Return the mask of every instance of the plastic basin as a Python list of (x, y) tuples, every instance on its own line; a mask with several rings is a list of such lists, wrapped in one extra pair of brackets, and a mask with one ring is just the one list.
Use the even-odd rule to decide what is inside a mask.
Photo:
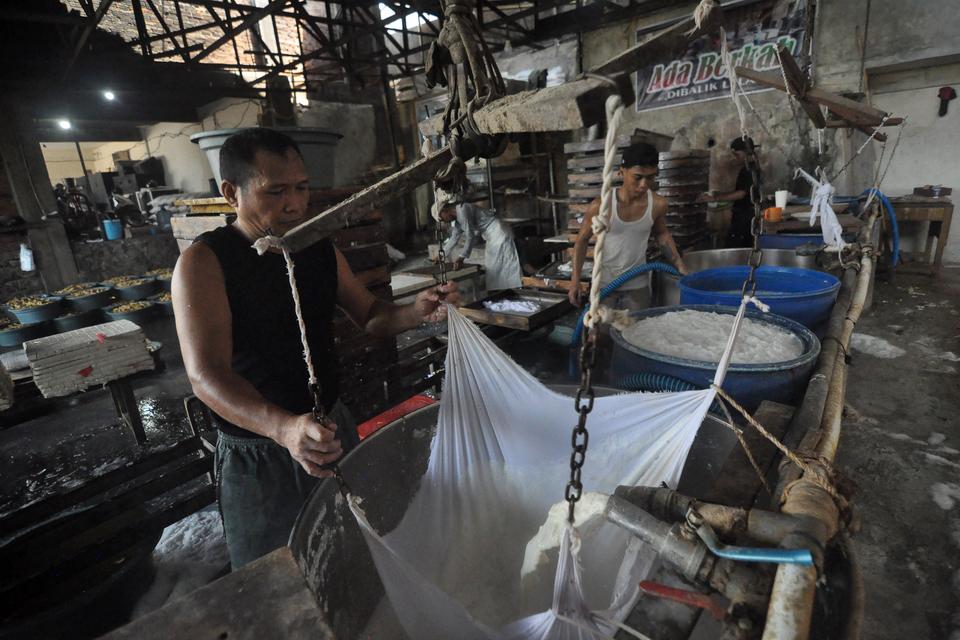
[[(334, 187), (336, 145), (342, 136), (332, 131), (317, 128), (279, 127), (276, 129), (293, 138), (300, 150), (306, 166), (310, 189), (316, 189)], [(227, 138), (244, 128), (207, 131), (190, 136), (191, 141), (197, 143), (205, 153), (218, 187), (222, 181), (219, 155), (220, 149)]]
[(140, 309), (129, 311), (115, 311), (116, 307), (121, 305), (115, 305), (104, 310), (105, 315), (109, 321), (128, 320), (138, 324), (149, 320), (157, 316), (159, 309), (157, 305), (150, 301), (147, 306)]
[(29, 308), (16, 310), (5, 305), (6, 314), (22, 325), (31, 325), (51, 320), (61, 314), (63, 307), (63, 298), (60, 296), (42, 296), (49, 301), (44, 304)]
[(66, 306), (69, 310), (76, 312), (82, 312), (94, 310), (98, 310), (108, 305), (113, 301), (115, 293), (113, 287), (108, 284), (91, 283), (90, 287), (106, 287), (106, 290), (101, 292), (83, 296), (69, 296), (65, 296)]
[(103, 322), (103, 312), (98, 308), (88, 310), (74, 313), (72, 315), (56, 317), (53, 321), (57, 333), (62, 333), (94, 325)]
[(29, 325), (25, 325), (15, 329), (5, 329), (0, 326), (0, 347), (18, 347), (24, 342), (38, 338), (44, 337), (51, 334), (53, 330), (52, 323), (48, 321), (41, 322)]
[[(729, 248), (685, 252), (683, 256), (684, 262), (691, 273), (722, 266), (747, 265), (751, 251), (749, 248)], [(652, 276), (656, 306), (667, 306), (680, 304), (680, 291), (678, 283), (681, 277), (656, 270)], [(817, 266), (815, 256), (799, 256), (794, 250), (778, 249), (770, 249), (763, 252), (763, 265), (776, 266), (798, 267), (817, 270), (822, 270)]]
[[(799, 322), (809, 328), (818, 330), (827, 320), (840, 288), (840, 280), (828, 273), (801, 268), (762, 266), (757, 270), (757, 297), (770, 306), (771, 312)], [(739, 307), (741, 300), (741, 288), (749, 272), (749, 266), (731, 266), (705, 270), (684, 277), (680, 280), (681, 304), (701, 304)]]
[(150, 276), (145, 282), (131, 286), (115, 289), (117, 296), (122, 300), (140, 300), (148, 297), (156, 292), (158, 287), (156, 280)]
[[(822, 233), (802, 234), (783, 233), (781, 234), (762, 234), (760, 238), (760, 245), (761, 249), (795, 249), (800, 246), (808, 244), (812, 244), (816, 246), (825, 246)], [(843, 233), (843, 237), (845, 241), (851, 241), (855, 239), (856, 233)]]
[[(786, 329), (798, 337), (803, 345), (803, 352), (798, 358), (778, 363), (754, 364), (734, 364), (729, 367), (723, 386), (726, 391), (748, 410), (754, 410), (765, 399), (790, 405), (802, 394), (820, 351), (820, 342), (814, 334), (800, 323), (774, 314), (749, 311), (747, 317)], [(624, 339), (619, 331), (611, 330), (613, 349), (611, 360), (611, 380), (616, 381), (637, 373), (665, 374), (683, 380), (701, 388), (706, 388), (712, 383), (717, 366), (716, 362), (692, 360), (657, 353), (635, 346)], [(631, 314), (637, 320), (679, 310), (696, 310), (735, 316), (737, 309), (707, 305), (681, 305), (673, 307), (652, 308)]]
[(157, 308), (160, 313), (164, 315), (170, 316), (174, 315), (172, 301), (162, 301), (158, 299), (162, 293), (148, 297), (146, 301), (152, 302)]

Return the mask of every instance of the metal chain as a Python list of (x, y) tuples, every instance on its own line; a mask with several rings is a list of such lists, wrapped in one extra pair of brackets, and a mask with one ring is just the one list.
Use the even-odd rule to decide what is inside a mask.
[(747, 152), (744, 165), (751, 175), (750, 197), (754, 210), (754, 216), (751, 222), (752, 247), (748, 262), (749, 269), (748, 276), (743, 285), (741, 291), (742, 296), (754, 296), (756, 291), (756, 272), (762, 263), (763, 255), (760, 246), (760, 238), (763, 233), (762, 192), (762, 186), (759, 168), (759, 159), (756, 153), (756, 149), (751, 139), (748, 136), (745, 140), (747, 145)]
[(436, 238), (438, 245), (438, 260), (440, 269), (439, 278), (439, 285), (447, 285), (446, 256), (443, 246), (443, 238), (441, 221), (438, 216), (436, 220), (435, 231)]
[(581, 380), (575, 399), (575, 407), (578, 414), (578, 420), (572, 431), (571, 439), (572, 451), (570, 461), (570, 477), (565, 490), (565, 499), (568, 503), (568, 522), (573, 524), (575, 520), (575, 506), (581, 497), (583, 488), (581, 476), (589, 441), (589, 433), (586, 426), (588, 414), (594, 409), (595, 394), (592, 384), (592, 373), (595, 362), (597, 330), (594, 326), (581, 346), (579, 361), (581, 372)]

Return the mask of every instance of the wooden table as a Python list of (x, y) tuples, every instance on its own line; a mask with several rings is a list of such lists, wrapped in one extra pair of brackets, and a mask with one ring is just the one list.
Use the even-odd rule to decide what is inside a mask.
[[(898, 222), (930, 222), (923, 253), (901, 251), (901, 256), (916, 261), (899, 265), (896, 270), (907, 273), (918, 273), (935, 276), (939, 275), (944, 249), (948, 242), (953, 210), (952, 202), (947, 198), (929, 198), (921, 196), (907, 196), (900, 198), (890, 198)], [(883, 218), (883, 230), (885, 238), (889, 241), (889, 219)], [(937, 246), (931, 262), (931, 251), (934, 238), (937, 238)]]
[[(820, 233), (820, 226), (819, 221), (811, 227), (808, 220), (809, 206), (805, 207), (787, 207), (786, 213), (791, 213), (802, 217), (791, 218), (776, 222), (765, 221), (763, 226), (765, 234), (791, 233)], [(837, 218), (844, 231), (857, 231), (862, 224), (861, 220), (850, 214), (838, 213)], [(839, 204), (834, 210), (841, 209)]]

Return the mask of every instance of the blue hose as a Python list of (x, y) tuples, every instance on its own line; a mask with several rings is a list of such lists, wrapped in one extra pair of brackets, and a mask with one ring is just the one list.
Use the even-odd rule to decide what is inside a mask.
[[(679, 378), (665, 374), (659, 374), (648, 372), (638, 372), (620, 378), (615, 385), (617, 388), (632, 391), (659, 392), (678, 392), (698, 390), (702, 388)], [(722, 410), (718, 400), (714, 400), (709, 410), (713, 414), (722, 415)]]
[(871, 193), (875, 193), (877, 197), (883, 205), (889, 218), (892, 234), (893, 241), (892, 256), (892, 266), (896, 266), (900, 260), (900, 254), (899, 247), (900, 243), (898, 226), (894, 210), (888, 197), (876, 188), (869, 188), (862, 192), (861, 197), (869, 197)]
[[(657, 271), (677, 276), (679, 273), (673, 266), (660, 262), (653, 262), (639, 265), (628, 270), (623, 273), (606, 285), (600, 289), (600, 299), (603, 300), (625, 283), (640, 275), (653, 271)], [(584, 305), (572, 336), (571, 346), (576, 347), (580, 340), (580, 336), (583, 330), (584, 319), (589, 306), (589, 302)]]

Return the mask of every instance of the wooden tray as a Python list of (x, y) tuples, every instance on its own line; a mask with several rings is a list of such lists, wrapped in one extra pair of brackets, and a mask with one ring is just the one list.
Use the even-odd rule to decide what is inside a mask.
[[(525, 289), (515, 289), (497, 293), (482, 300), (471, 303), (460, 308), (460, 312), (467, 317), (479, 323), (501, 326), (524, 331), (531, 331), (567, 313), (574, 308), (570, 304), (566, 295), (542, 291)], [(487, 301), (501, 301), (504, 300), (525, 300), (534, 302), (540, 305), (540, 309), (534, 313), (521, 315), (517, 313), (495, 312), (486, 308), (483, 303)]]

